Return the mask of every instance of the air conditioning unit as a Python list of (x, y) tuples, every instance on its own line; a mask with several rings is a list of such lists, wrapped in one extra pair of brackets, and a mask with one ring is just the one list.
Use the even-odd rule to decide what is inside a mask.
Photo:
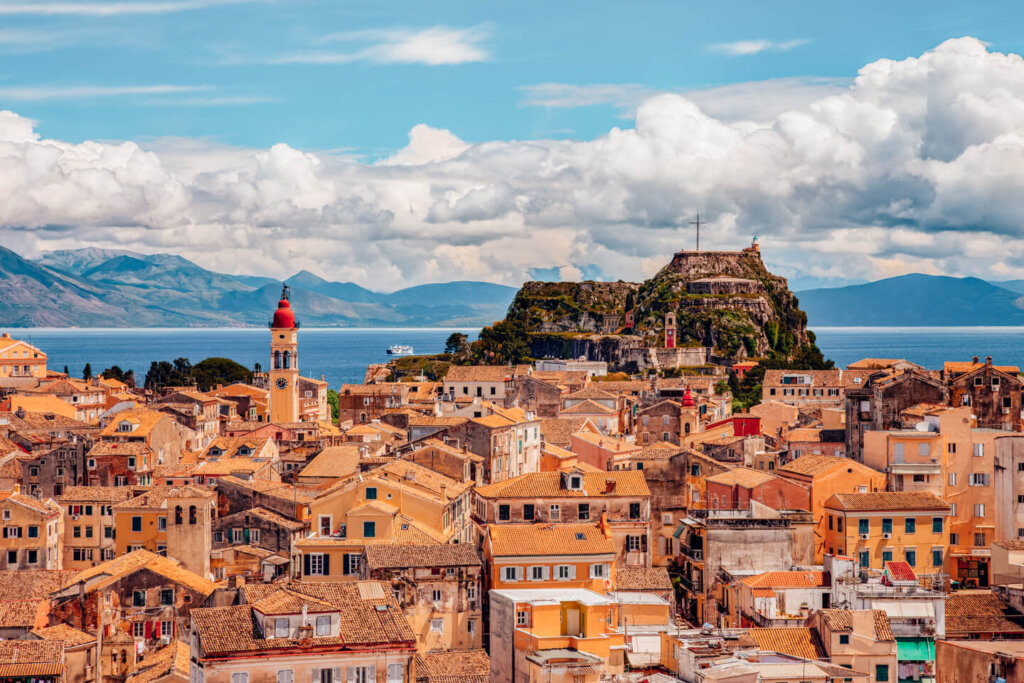
[(869, 534), (863, 533), (865, 534), (860, 534), (860, 539), (863, 540), (868, 540), (869, 538)]
[(73, 515), (71, 516), (72, 520), (77, 520), (79, 519), (79, 515)]
[(882, 536), (883, 539), (889, 539), (891, 536), (891, 534), (889, 533), (883, 533)]
[(171, 638), (169, 635), (162, 635), (160, 639), (160, 644), (165, 646), (170, 644)]

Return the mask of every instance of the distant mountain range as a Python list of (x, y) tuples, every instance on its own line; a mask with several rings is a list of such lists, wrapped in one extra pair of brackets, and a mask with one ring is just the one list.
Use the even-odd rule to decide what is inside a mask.
[[(0, 247), (0, 325), (16, 327), (44, 326), (139, 327), (266, 326), (279, 299), (282, 282), (267, 277), (230, 275), (209, 271), (180, 256), (165, 254), (146, 255), (129, 251), (92, 248), (46, 252), (37, 260), (28, 260), (12, 251)], [(516, 292), (516, 288), (484, 282), (454, 282), (423, 285), (386, 293), (375, 292), (350, 282), (332, 282), (303, 270), (285, 281), (291, 287), (291, 299), (304, 326), (382, 327), (481, 326), (503, 318)]]
[(807, 313), (810, 327), (821, 326), (999, 326), (1024, 325), (1024, 281), (988, 282), (974, 277), (960, 278), (919, 274), (911, 274), (863, 284), (833, 288), (797, 291), (801, 309)]

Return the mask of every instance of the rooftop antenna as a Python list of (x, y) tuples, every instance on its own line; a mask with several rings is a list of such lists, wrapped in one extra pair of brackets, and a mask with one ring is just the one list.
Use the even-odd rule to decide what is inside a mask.
[[(699, 251), (699, 236), (700, 226), (702, 222), (698, 211), (695, 221), (690, 221), (690, 224), (696, 226), (696, 251), (700, 252)], [(706, 224), (706, 222), (703, 223)]]
[(286, 283), (282, 283), (282, 293), (281, 298), (285, 300), (289, 300), (289, 296), (290, 288)]

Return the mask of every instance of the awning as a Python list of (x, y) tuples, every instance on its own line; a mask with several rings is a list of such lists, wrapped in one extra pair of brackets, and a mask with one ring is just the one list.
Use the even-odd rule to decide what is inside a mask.
[(935, 613), (934, 606), (931, 601), (920, 601), (874, 600), (871, 606), (874, 609), (884, 610), (890, 618), (935, 618)]
[(901, 662), (906, 661), (934, 661), (935, 657), (935, 645), (933, 640), (926, 638), (908, 638), (904, 639), (897, 639), (897, 660)]

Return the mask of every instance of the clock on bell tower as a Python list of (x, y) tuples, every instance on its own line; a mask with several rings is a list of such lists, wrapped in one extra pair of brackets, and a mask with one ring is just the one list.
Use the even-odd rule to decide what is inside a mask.
[(299, 422), (297, 342), (297, 333), (299, 324), (290, 305), (288, 286), (284, 284), (281, 299), (270, 323), (271, 337), (271, 358), (269, 374), (270, 386), (270, 421), (277, 423)]

